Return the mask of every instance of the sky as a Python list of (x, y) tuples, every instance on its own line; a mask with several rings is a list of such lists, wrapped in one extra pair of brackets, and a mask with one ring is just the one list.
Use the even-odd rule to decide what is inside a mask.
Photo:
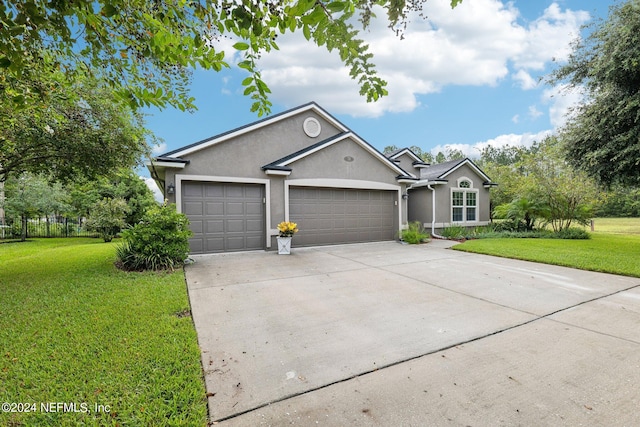
[[(383, 20), (375, 21), (361, 36), (369, 44), (379, 75), (388, 82), (389, 95), (374, 104), (359, 95), (357, 83), (350, 79), (336, 52), (331, 53), (305, 40), (302, 34), (289, 34), (278, 38), (280, 50), (265, 54), (259, 63), (263, 79), (270, 88), (273, 114), (314, 101), (381, 152), (387, 146), (407, 147), (416, 146), (436, 154), (449, 148), (460, 150), (473, 159), (484, 146), (529, 145), (562, 127), (571, 106), (580, 102), (580, 94), (540, 80), (569, 57), (572, 42), (588, 33), (583, 26), (599, 19), (605, 19), (614, 0), (465, 0), (453, 10), (449, 0), (428, 0), (424, 7), (427, 20), (413, 15), (402, 40), (387, 28)], [(191, 89), (198, 110), (192, 113), (171, 109), (147, 111), (147, 125), (163, 142), (153, 150), (158, 155), (258, 120), (258, 116), (250, 111), (251, 99), (242, 95), (241, 81), (247, 76), (241, 70), (234, 67), (220, 72), (195, 70)], [(227, 61), (234, 64), (242, 60), (230, 49), (235, 40), (225, 40), (220, 47), (228, 52)]]

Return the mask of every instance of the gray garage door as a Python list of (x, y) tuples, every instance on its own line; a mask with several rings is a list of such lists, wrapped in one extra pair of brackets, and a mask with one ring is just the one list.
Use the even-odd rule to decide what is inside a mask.
[(301, 246), (379, 241), (396, 239), (396, 231), (394, 221), (396, 192), (392, 191), (328, 188), (290, 187), (289, 200), (290, 220), (297, 223), (300, 230), (293, 239), (293, 245)]
[(209, 253), (248, 250), (264, 249), (265, 229), (264, 186), (255, 184), (218, 183), (197, 182), (182, 182), (182, 210), (189, 218), (193, 236), (190, 240), (190, 248), (192, 253)]

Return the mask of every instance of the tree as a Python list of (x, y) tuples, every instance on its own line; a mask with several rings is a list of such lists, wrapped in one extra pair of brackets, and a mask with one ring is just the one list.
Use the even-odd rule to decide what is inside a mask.
[[(371, 102), (386, 94), (385, 82), (377, 76), (368, 47), (360, 38), (354, 23), (359, 19), (362, 29), (366, 29), (373, 14), (373, 6), (379, 6), (386, 13), (390, 29), (401, 34), (408, 21), (409, 12), (422, 9), (425, 0), (356, 0), (334, 1), (312, 0), (196, 0), (153, 2), (142, 0), (53, 1), (43, 0), (17, 0), (10, 2), (0, 2), (0, 66), (4, 74), (4, 80), (13, 82), (12, 91), (25, 87), (19, 82), (37, 75), (43, 68), (43, 51), (55, 59), (51, 65), (53, 69), (61, 69), (68, 75), (98, 73), (134, 108), (152, 105), (163, 107), (169, 104), (184, 109), (194, 108), (193, 99), (188, 95), (189, 70), (197, 67), (217, 71), (228, 65), (217, 42), (223, 37), (238, 40), (233, 46), (244, 58), (236, 65), (250, 74), (242, 83), (254, 101), (252, 109), (260, 115), (269, 112), (268, 88), (261, 78), (256, 61), (262, 54), (277, 48), (277, 35), (300, 30), (308, 40), (331, 51), (337, 50), (341, 59), (350, 70), (350, 76), (359, 82), (361, 93)], [(24, 105), (28, 95), (11, 93), (11, 98), (19, 105)], [(450, 0), (453, 8), (463, 0)]]
[(572, 165), (586, 172), (606, 185), (617, 183), (632, 185), (640, 185), (640, 85), (640, 0), (629, 0), (611, 7), (608, 20), (599, 22), (590, 36), (574, 45), (568, 63), (558, 68), (549, 78), (552, 83), (567, 82), (570, 88), (584, 88), (588, 99), (577, 108), (561, 134), (567, 150), (566, 157)]
[(38, 215), (47, 217), (47, 231), (49, 231), (49, 215), (58, 214), (66, 211), (70, 208), (67, 202), (67, 194), (59, 183), (50, 183), (46, 177), (42, 175), (37, 175), (25, 173), (20, 176), (7, 181), (5, 188), (5, 196), (4, 207), (8, 217), (19, 216), (21, 219), (21, 238), (24, 242), (28, 236), (28, 219)]
[(555, 137), (548, 137), (531, 153), (524, 158), (523, 165), (523, 171), (527, 181), (523, 188), (528, 199), (533, 200), (540, 204), (546, 214), (545, 219), (556, 232), (569, 229), (574, 222), (585, 225), (592, 217), (598, 194), (598, 188), (594, 180), (589, 178), (585, 172), (574, 168), (564, 160), (562, 143)]
[(120, 198), (104, 198), (93, 205), (90, 216), (87, 221), (87, 228), (98, 231), (105, 242), (110, 242), (125, 225), (124, 219), (127, 211), (127, 204), (125, 200)]
[(21, 109), (15, 109), (12, 100), (5, 98), (0, 101), (0, 182), (5, 181), (10, 174), (18, 176), (24, 172), (40, 173), (45, 172), (54, 179), (68, 181), (83, 177), (93, 178), (110, 173), (117, 168), (135, 165), (145, 153), (149, 151), (147, 144), (149, 133), (144, 127), (141, 115), (132, 111), (116, 97), (110, 89), (106, 88), (94, 79), (81, 79), (67, 87), (62, 86), (52, 102), (52, 97), (45, 97), (29, 106)]

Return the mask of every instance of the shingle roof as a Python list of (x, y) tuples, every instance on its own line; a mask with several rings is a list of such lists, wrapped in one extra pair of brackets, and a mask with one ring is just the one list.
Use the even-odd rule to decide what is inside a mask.
[(437, 164), (434, 164), (423, 170), (421, 175), (421, 179), (432, 180), (440, 179), (444, 175), (448, 172), (467, 160), (469, 159), (459, 159)]

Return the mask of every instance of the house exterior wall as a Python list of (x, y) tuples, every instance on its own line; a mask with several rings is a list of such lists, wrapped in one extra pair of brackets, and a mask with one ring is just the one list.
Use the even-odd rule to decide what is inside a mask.
[(418, 177), (419, 175), (419, 171), (413, 166), (413, 162), (414, 160), (412, 157), (405, 153), (395, 158), (395, 160), (398, 160), (397, 164), (405, 171)]
[[(449, 182), (445, 184), (432, 185), (435, 191), (436, 212), (435, 227), (436, 231), (455, 224), (470, 227), (487, 224), (490, 220), (489, 189), (483, 187), (484, 178), (478, 175), (473, 168), (465, 164), (443, 177)], [(477, 221), (452, 223), (452, 189), (458, 188), (458, 181), (465, 178), (472, 182), (471, 190), (477, 190)], [(409, 190), (410, 201), (408, 209), (408, 221), (420, 221), (426, 229), (432, 226), (432, 197), (431, 190), (424, 186)]]
[[(181, 183), (188, 180), (205, 181), (258, 183), (265, 186), (268, 200), (265, 201), (267, 211), (268, 247), (276, 248), (277, 224), (287, 218), (288, 187), (297, 185), (371, 189), (393, 191), (396, 211), (395, 230), (407, 221), (406, 201), (400, 196), (405, 189), (405, 184), (399, 184), (396, 179), (397, 173), (352, 139), (346, 138), (287, 165), (293, 170), (289, 176), (267, 174), (261, 167), (338, 134), (343, 131), (312, 111), (304, 111), (299, 114), (179, 157), (190, 162), (183, 168), (166, 168), (164, 177), (166, 185), (173, 184), (176, 188), (175, 193), (165, 195), (170, 203), (175, 203), (180, 211)], [(319, 121), (322, 129), (320, 135), (314, 138), (307, 136), (303, 129), (304, 120), (311, 116)]]
[(413, 190), (409, 191), (408, 216), (408, 222), (418, 221), (426, 227), (430, 227), (432, 220), (432, 191), (425, 187), (420, 187)]

